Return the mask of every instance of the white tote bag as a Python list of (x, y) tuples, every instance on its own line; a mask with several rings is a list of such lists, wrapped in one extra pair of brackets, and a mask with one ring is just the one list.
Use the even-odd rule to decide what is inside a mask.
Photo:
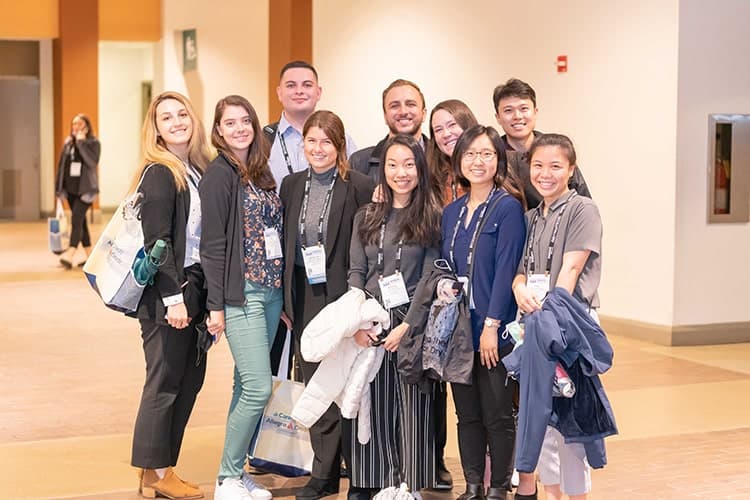
[(70, 230), (67, 217), (64, 211), (62, 200), (57, 197), (56, 204), (56, 210), (55, 217), (49, 217), (48, 220), (49, 247), (50, 251), (58, 255), (62, 253), (69, 248), (70, 234)]
[(290, 417), (291, 411), (304, 390), (304, 384), (289, 380), (280, 380), (274, 376), (272, 394), (265, 409), (249, 449), (250, 464), (256, 467), (290, 477), (302, 476), (311, 472), (314, 454), (311, 445), (308, 429), (300, 425)]
[(123, 201), (105, 228), (85, 264), (83, 270), (90, 284), (109, 308), (125, 313), (134, 312), (137, 308), (145, 286), (138, 283), (135, 279), (132, 268), (136, 258), (144, 256), (144, 240), (140, 217), (140, 203), (142, 195), (137, 189)]

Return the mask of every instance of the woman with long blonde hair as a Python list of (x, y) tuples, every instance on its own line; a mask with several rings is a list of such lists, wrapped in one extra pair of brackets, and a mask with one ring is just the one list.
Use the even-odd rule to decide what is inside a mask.
[(203, 274), (200, 261), (201, 212), (198, 183), (208, 163), (208, 153), (204, 129), (189, 100), (177, 92), (164, 92), (155, 98), (148, 108), (142, 131), (142, 165), (132, 182), (140, 194), (139, 202), (145, 249), (148, 253), (159, 239), (167, 244), (152, 285), (147, 285), (135, 315), (139, 319), (146, 366), (146, 377), (134, 430), (131, 464), (140, 469), (140, 492), (146, 497), (164, 496), (174, 499), (192, 499), (204, 497), (197, 485), (181, 480), (172, 469), (177, 463), (185, 428), (205, 375), (206, 361), (197, 363), (197, 326), (205, 317), (205, 299)]

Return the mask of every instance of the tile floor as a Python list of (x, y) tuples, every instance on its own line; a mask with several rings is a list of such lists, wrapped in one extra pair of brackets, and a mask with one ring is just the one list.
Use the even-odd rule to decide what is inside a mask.
[[(2, 499), (80, 498), (114, 500), (138, 499), (135, 471), (129, 466), (130, 436), (143, 378), (143, 362), (136, 322), (104, 308), (84, 280), (80, 270), (64, 271), (46, 248), (45, 224), (0, 223), (0, 289), (6, 321), (0, 352), (0, 478)], [(613, 336), (615, 366), (603, 379), (615, 411), (621, 434), (608, 440), (609, 466), (593, 473), (593, 499), (750, 498), (750, 398), (750, 344), (670, 348)], [(220, 455), (231, 383), (232, 363), (225, 341), (211, 351), (206, 381), (187, 432), (179, 469), (182, 476), (200, 482), (209, 499)], [(463, 490), (454, 431), (450, 432), (446, 456), (457, 483), (453, 493), (426, 493), (426, 499), (453, 499)], [(275, 498), (293, 497), (295, 486), (304, 480), (289, 480), (272, 476), (259, 476), (260, 481), (272, 488)]]

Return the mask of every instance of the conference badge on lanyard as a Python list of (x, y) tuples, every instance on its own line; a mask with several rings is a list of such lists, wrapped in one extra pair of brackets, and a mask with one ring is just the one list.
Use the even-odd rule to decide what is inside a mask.
[(464, 292), (469, 299), (469, 308), (473, 310), (476, 308), (473, 297), (473, 287), (470, 285), (468, 276), (457, 276), (459, 282), (462, 283)]
[(550, 286), (550, 275), (545, 273), (546, 274), (529, 274), (527, 278), (527, 287), (535, 296), (539, 302), (542, 302), (549, 292)]
[(326, 282), (325, 253), (325, 248), (322, 244), (309, 247), (302, 248), (302, 254), (309, 285), (318, 284)]
[(266, 259), (271, 260), (277, 259), (283, 257), (280, 238), (276, 229), (272, 227), (267, 227), (264, 231), (264, 236)]
[(408, 292), (404, 281), (403, 276), (399, 271), (388, 276), (380, 277), (378, 282), (379, 284), (383, 306), (388, 310), (394, 308), (409, 302)]
[(70, 163), (70, 168), (69, 172), (71, 177), (81, 177), (82, 164), (83, 163), (74, 161)]

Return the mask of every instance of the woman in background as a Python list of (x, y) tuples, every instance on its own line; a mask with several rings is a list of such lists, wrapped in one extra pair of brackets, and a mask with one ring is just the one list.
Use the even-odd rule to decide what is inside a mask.
[(86, 213), (99, 191), (97, 168), (100, 156), (101, 147), (100, 143), (93, 133), (90, 120), (85, 114), (78, 114), (72, 120), (70, 133), (66, 138), (58, 163), (56, 182), (56, 194), (59, 199), (67, 199), (72, 213), (70, 236), (70, 247), (60, 256), (60, 262), (65, 269), (71, 269), (73, 265), (73, 259), (79, 244), (83, 247), (86, 258), (77, 264), (81, 268), (91, 252), (91, 239), (86, 217)]
[(177, 92), (164, 92), (154, 99), (148, 109), (142, 131), (142, 166), (136, 173), (133, 183), (141, 194), (140, 211), (145, 249), (148, 253), (157, 240), (164, 240), (166, 248), (152, 285), (146, 285), (136, 313), (140, 323), (146, 367), (146, 376), (134, 432), (131, 464), (140, 469), (140, 492), (146, 497), (164, 496), (173, 499), (192, 499), (204, 497), (197, 485), (180, 479), (172, 469), (177, 463), (186, 425), (205, 376), (206, 362), (196, 364), (197, 325), (205, 316), (205, 302), (203, 276), (200, 260), (201, 211), (198, 184), (208, 162), (208, 151), (203, 127), (188, 99)]

